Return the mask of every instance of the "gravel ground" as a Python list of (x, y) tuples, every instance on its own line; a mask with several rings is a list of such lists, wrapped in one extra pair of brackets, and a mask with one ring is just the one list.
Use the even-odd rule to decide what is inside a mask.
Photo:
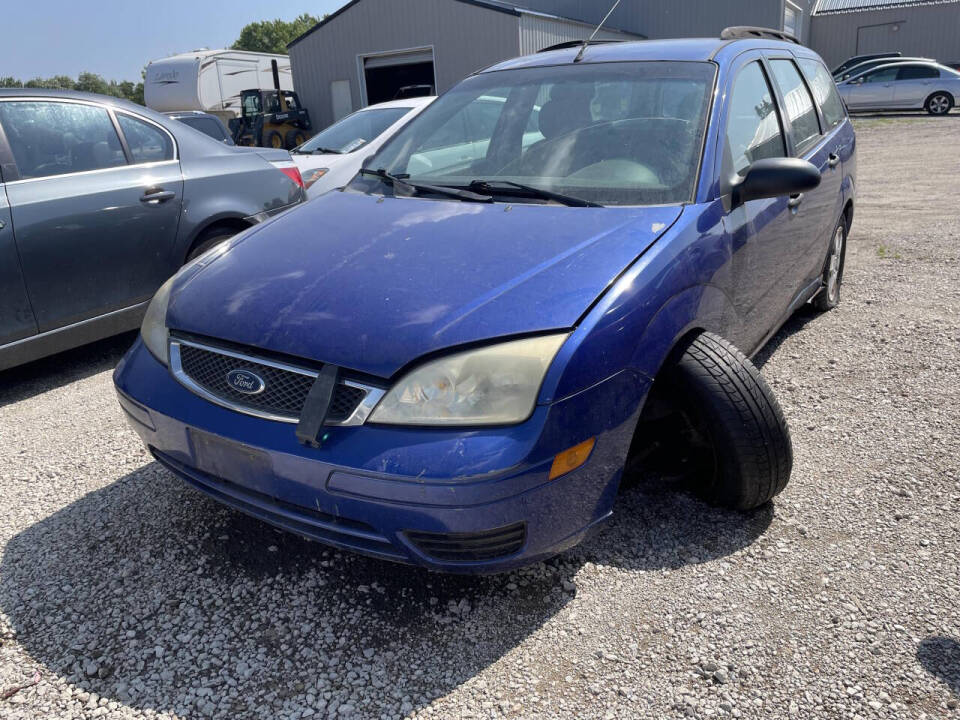
[(109, 374), (131, 337), (118, 338), (0, 375), (0, 693), (35, 682), (0, 702), (1, 718), (583, 717), (905, 718), (960, 717), (960, 528), (960, 284), (956, 188), (960, 187), (960, 114), (941, 119), (884, 117), (859, 120), (860, 198), (847, 261), (844, 303), (832, 314), (798, 314), (757, 359), (782, 401), (793, 432), (796, 460), (791, 486), (773, 505), (748, 515), (714, 510), (677, 491), (653, 487), (625, 492), (614, 520), (603, 532), (558, 559), (507, 575), (484, 578), (449, 577), (339, 553), (279, 532), (204, 499), (149, 461), (115, 403)]

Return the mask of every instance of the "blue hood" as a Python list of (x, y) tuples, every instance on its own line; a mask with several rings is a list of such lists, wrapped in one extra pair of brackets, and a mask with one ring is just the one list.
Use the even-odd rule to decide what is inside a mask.
[(294, 209), (252, 233), (196, 274), (187, 273), (174, 286), (167, 321), (171, 328), (387, 377), (422, 355), (442, 348), (504, 336), (572, 327), (604, 289), (679, 217), (682, 207), (614, 208), (570, 208), (561, 206), (485, 204), (443, 200), (392, 198), (334, 192)]

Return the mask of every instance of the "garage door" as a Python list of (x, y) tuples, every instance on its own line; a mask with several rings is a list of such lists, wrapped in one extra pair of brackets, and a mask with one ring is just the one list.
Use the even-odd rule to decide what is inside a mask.
[(434, 61), (432, 48), (412, 51), (380, 54), (364, 57), (363, 66), (367, 105), (392, 100), (400, 96), (433, 94), (435, 90)]

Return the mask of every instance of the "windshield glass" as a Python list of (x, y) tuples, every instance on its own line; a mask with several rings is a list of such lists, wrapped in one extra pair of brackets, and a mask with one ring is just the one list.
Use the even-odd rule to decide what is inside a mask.
[(349, 153), (360, 149), (375, 139), (412, 109), (407, 106), (359, 111), (342, 119), (316, 135), (298, 148), (302, 152), (313, 152), (319, 149), (326, 151), (332, 150), (338, 153)]
[[(628, 62), (541, 67), (484, 73), (469, 78), (436, 101), (401, 131), (365, 166), (414, 182), (455, 187), (484, 186), (483, 193), (510, 194), (508, 183), (517, 183), (603, 205), (671, 204), (691, 201), (694, 191), (709, 101), (714, 82), (715, 65), (701, 62)], [(354, 188), (371, 191), (382, 181), (363, 175), (354, 182)], [(527, 197), (530, 201), (544, 202), (544, 197)]]

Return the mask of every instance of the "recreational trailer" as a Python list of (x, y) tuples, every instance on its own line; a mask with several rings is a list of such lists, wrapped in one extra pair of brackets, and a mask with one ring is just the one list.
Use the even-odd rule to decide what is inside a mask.
[(149, 108), (162, 112), (195, 110), (216, 114), (226, 123), (241, 115), (241, 92), (245, 90), (274, 88), (272, 61), (277, 61), (280, 90), (292, 90), (293, 86), (289, 57), (284, 55), (231, 50), (200, 50), (153, 61), (147, 65), (144, 87), (145, 103)]

